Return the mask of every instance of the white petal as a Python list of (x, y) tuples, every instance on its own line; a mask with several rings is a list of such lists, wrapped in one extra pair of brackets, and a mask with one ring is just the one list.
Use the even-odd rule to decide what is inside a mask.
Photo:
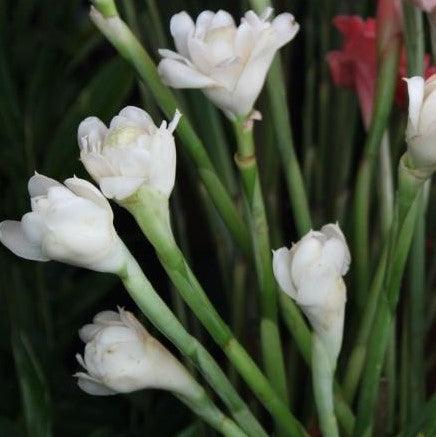
[(121, 318), (118, 312), (117, 312), (110, 310), (106, 310), (100, 312), (94, 316), (93, 321), (95, 323), (104, 323), (102, 324), (109, 322), (120, 322)]
[(283, 247), (273, 252), (273, 269), (274, 275), (281, 289), (290, 296), (295, 299), (296, 297), (296, 291), (293, 284), (290, 271), (291, 269), (291, 255), (290, 250), (285, 247)]
[(243, 59), (248, 59), (253, 48), (256, 42), (254, 36), (253, 30), (248, 23), (242, 23), (238, 28), (236, 33), (235, 42), (235, 54)]
[(292, 248), (293, 256), (291, 268), (291, 276), (296, 286), (300, 287), (300, 280), (312, 266), (317, 264), (322, 253), (323, 243), (313, 235), (315, 233), (309, 233)]
[(35, 173), (35, 175), (30, 178), (28, 184), (28, 189), (30, 197), (45, 196), (47, 192), (50, 187), (58, 186), (62, 187), (62, 184), (55, 180), (41, 174)]
[(31, 212), (24, 215), (21, 220), (21, 224), (22, 230), (26, 239), (33, 245), (40, 246), (42, 243), (43, 235), (45, 228), (41, 214)]
[(212, 60), (208, 51), (209, 49), (207, 45), (201, 39), (195, 38), (188, 41), (188, 48), (192, 62), (200, 71), (206, 74), (210, 71), (213, 66)]
[(127, 106), (120, 111), (119, 116), (123, 117), (133, 122), (139, 126), (137, 127), (148, 129), (151, 127), (157, 128), (156, 127), (152, 119), (148, 113), (140, 108), (133, 106)]
[(77, 136), (79, 148), (84, 149), (89, 151), (94, 150), (99, 150), (104, 139), (107, 134), (108, 130), (104, 123), (100, 119), (96, 117), (88, 117), (80, 123), (78, 130)]
[(209, 28), (212, 21), (215, 15), (212, 11), (206, 10), (199, 14), (196, 20), (195, 27), (195, 36), (198, 37), (203, 38), (206, 32)]
[(343, 263), (341, 269), (341, 274), (344, 275), (346, 274), (349, 268), (351, 261), (351, 254), (345, 237), (343, 233), (338, 224), (326, 224), (321, 229), (321, 233), (325, 235), (330, 239), (336, 239), (340, 241), (343, 247)]
[(80, 154), (80, 159), (90, 176), (98, 183), (101, 177), (105, 177), (110, 176), (115, 174), (115, 171), (106, 157), (100, 154), (95, 152), (89, 153), (83, 149)]
[(186, 57), (178, 53), (171, 50), (165, 49), (158, 49), (158, 52), (161, 57), (179, 61), (191, 67), (193, 67), (193, 65), (191, 61)]
[[(436, 92), (434, 91), (429, 93), (424, 99), (422, 104), (420, 117), (419, 124), (419, 134), (427, 134), (436, 120)], [(427, 84), (424, 89), (424, 93), (426, 93)], [(432, 89), (433, 87), (431, 84), (430, 86)]]
[(216, 81), (185, 65), (180, 62), (169, 59), (163, 59), (159, 64), (158, 71), (164, 83), (174, 88), (201, 88), (217, 86), (219, 85)]
[(87, 343), (91, 341), (95, 336), (102, 328), (102, 326), (94, 324), (88, 324), (83, 326), (83, 327), (79, 329), (79, 336), (81, 340), (85, 343)]
[(100, 180), (100, 187), (104, 195), (109, 199), (122, 200), (130, 196), (145, 182), (145, 178), (132, 178), (120, 176), (118, 177), (105, 177)]
[(406, 80), (408, 89), (409, 99), (409, 121), (415, 135), (419, 128), (419, 123), (424, 95), (424, 78), (417, 76), (404, 80)]
[(102, 194), (94, 185), (87, 181), (76, 177), (67, 179), (64, 183), (67, 187), (76, 195), (89, 200), (106, 210), (110, 217), (113, 218), (113, 213), (110, 205), (106, 198)]
[(275, 31), (276, 39), (276, 43), (275, 47), (277, 49), (283, 46), (293, 39), (299, 30), (299, 24), (295, 20), (294, 16), (289, 13), (282, 13), (275, 18), (271, 23)]
[(173, 15), (170, 21), (170, 32), (173, 37), (176, 48), (179, 53), (185, 57), (189, 56), (188, 47), (188, 39), (193, 35), (195, 30), (195, 26), (193, 21), (191, 17), (184, 11), (180, 12), (180, 13)]
[(219, 10), (214, 16), (211, 21), (210, 24), (210, 29), (215, 29), (217, 28), (231, 26), (235, 26), (235, 24), (233, 18), (228, 12), (223, 10)]
[(182, 114), (177, 107), (174, 116), (172, 120), (169, 124), (167, 128), (168, 132), (169, 132), (172, 134), (176, 129), (182, 116)]
[(101, 383), (82, 372), (80, 372), (73, 375), (78, 378), (77, 383), (80, 388), (85, 392), (91, 395), (102, 396), (112, 395), (117, 394), (117, 392), (107, 387)]
[(49, 261), (49, 259), (42, 253), (40, 245), (31, 244), (29, 240), (25, 236), (20, 222), (7, 220), (0, 223), (0, 242), (16, 255), (26, 259), (37, 261)]
[(242, 20), (241, 21), (247, 23), (254, 28), (254, 29), (259, 30), (265, 27), (265, 25), (268, 25), (268, 23), (265, 23), (254, 11), (250, 10), (245, 13), (245, 14)]

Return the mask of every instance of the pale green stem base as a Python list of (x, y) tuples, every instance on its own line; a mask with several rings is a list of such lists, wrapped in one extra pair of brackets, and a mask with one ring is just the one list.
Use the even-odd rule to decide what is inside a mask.
[(305, 435), (304, 429), (291, 413), (285, 404), (276, 393), (268, 381), (245, 350), (237, 341), (229, 328), (217, 312), (212, 304), (184, 258), (173, 237), (170, 224), (167, 200), (159, 193), (143, 185), (135, 194), (122, 203), (132, 213), (145, 235), (153, 245), (165, 270), (185, 301), (227, 356), (252, 390), (278, 423), (292, 435)]
[(223, 372), (210, 355), (198, 341), (188, 333), (155, 291), (145, 276), (136, 261), (126, 249), (127, 258), (126, 267), (119, 274), (124, 286), (143, 313), (183, 354), (191, 358), (193, 362), (225, 404), (237, 422), (249, 436), (263, 436), (267, 435), (235, 390)]
[(322, 341), (315, 332), (312, 336), (312, 375), (315, 400), (319, 417), (321, 430), (324, 437), (339, 437), (339, 431), (334, 410), (333, 393), (333, 388), (334, 370), (336, 363), (333, 363)]

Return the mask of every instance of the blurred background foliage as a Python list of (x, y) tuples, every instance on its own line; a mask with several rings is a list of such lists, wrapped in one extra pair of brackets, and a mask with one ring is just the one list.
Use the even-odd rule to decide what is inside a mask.
[[(78, 389), (72, 376), (78, 368), (74, 355), (82, 349), (76, 331), (98, 311), (122, 305), (135, 310), (116, 278), (55, 263), (39, 264), (19, 259), (0, 247), (0, 436), (178, 436), (201, 435), (206, 432), (180, 403), (169, 394), (150, 390), (132, 395), (100, 398), (88, 396)], [(79, 122), (88, 115), (96, 115), (106, 122), (126, 104), (142, 106), (154, 116), (157, 123), (162, 118), (146, 88), (139, 84), (131, 67), (121, 60), (88, 19), (88, 2), (76, 0), (1, 0), (0, 6), (0, 218), (19, 218), (28, 208), (27, 179), (35, 170), (55, 178), (65, 179), (73, 174), (87, 177), (78, 159), (76, 132)], [(331, 26), (331, 18), (338, 13), (373, 13), (373, 4), (366, 10), (365, 1), (276, 1), (277, 12), (290, 10), (303, 26), (298, 37), (284, 52), (296, 144), (310, 191), (317, 222), (346, 217), (347, 199), (346, 187), (353, 170), (353, 153), (358, 154), (364, 139), (364, 132), (359, 120), (355, 96), (348, 92), (331, 87), (324, 58), (327, 51), (337, 46), (338, 36)], [(232, 292), (229, 266), (238, 261), (227, 234), (201, 188), (191, 165), (179, 147), (178, 188), (173, 204), (179, 236), (211, 298), (228, 321), (235, 317), (224, 298)], [(157, 32), (153, 23), (159, 15), (167, 29), (171, 15), (183, 9), (195, 16), (203, 9), (226, 9), (238, 18), (249, 2), (182, 0), (168, 2), (153, 0), (120, 0), (118, 4), (122, 14), (152, 55), (157, 59), (157, 48), (170, 41), (169, 35)], [(234, 170), (228, 163), (233, 150), (233, 138), (218, 112), (196, 91), (181, 95), (185, 112), (189, 114), (206, 144), (219, 173), (232, 193), (237, 197)], [(291, 216), (282, 184), (278, 158), (270, 132), (259, 128), (261, 169), (267, 169), (262, 176), (271, 211), (281, 211), (273, 220), (286, 222), (287, 235), (272, 235), (274, 247), (293, 238)], [(167, 300), (180, 305), (150, 247), (140, 235), (132, 219), (118, 207), (116, 211), (116, 225), (122, 237), (140, 260), (148, 277)], [(295, 366), (295, 349), (289, 344), (290, 384), (300, 388), (294, 398), (294, 410), (308, 422), (313, 415), (310, 384), (304, 384), (308, 377), (304, 365)], [(257, 336), (252, 285), (247, 284), (247, 296), (240, 304), (249, 307), (243, 327), (235, 328), (253, 355)], [(225, 366), (225, 360), (181, 306), (178, 314), (186, 317), (191, 328)], [(214, 141), (224, 142), (229, 156), (219, 156)], [(436, 265), (432, 262), (429, 287), (434, 285)], [(348, 157), (339, 152), (353, 141)], [(328, 113), (317, 112), (321, 98)], [(321, 160), (324, 170), (320, 177), (318, 165)], [(430, 221), (436, 208), (429, 208)], [(270, 114), (264, 112), (265, 126)], [(213, 128), (213, 141), (207, 141)], [(339, 161), (328, 156), (342, 156)], [(258, 105), (262, 110), (262, 97)]]

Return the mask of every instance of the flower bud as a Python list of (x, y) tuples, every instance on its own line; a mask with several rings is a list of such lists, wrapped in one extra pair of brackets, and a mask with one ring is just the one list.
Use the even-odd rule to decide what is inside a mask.
[(108, 129), (98, 117), (88, 117), (80, 125), (78, 129), (78, 141), (81, 152), (80, 157), (86, 169), (98, 184), (106, 197), (122, 200), (134, 194), (138, 188), (145, 184), (161, 193), (168, 198), (174, 186), (176, 166), (176, 152), (173, 134), (181, 115), (177, 110), (173, 120), (168, 126), (165, 120), (158, 129), (150, 116), (140, 108), (130, 106), (125, 108), (112, 119)]
[(262, 88), (268, 71), (277, 50), (294, 38), (300, 27), (289, 13), (280, 14), (274, 20), (268, 21), (273, 9), (268, 8), (262, 16), (258, 16), (252, 11), (248, 11), (241, 20), (241, 24), (237, 28), (230, 13), (221, 10), (216, 13), (204, 11), (198, 16), (195, 24), (189, 15), (184, 11), (172, 16), (170, 29), (178, 53), (168, 50), (159, 50), (164, 59), (159, 63), (159, 73), (166, 84), (175, 88), (198, 88), (231, 118), (238, 116), (248, 116)]
[(31, 200), (31, 207), (32, 211), (24, 215), (21, 221), (3, 221), (0, 225), (0, 241), (15, 254), (26, 259), (41, 261), (55, 260), (95, 270), (116, 273), (124, 266), (124, 248), (113, 226), (113, 215), (110, 205), (103, 195), (90, 182), (77, 178), (71, 178), (66, 180), (64, 185), (43, 175), (35, 174), (29, 181), (28, 187)]
[(406, 80), (407, 82), (409, 98), (409, 110), (408, 123), (406, 133), (406, 139), (408, 146), (408, 153), (412, 166), (418, 170), (431, 174), (436, 169), (436, 74), (425, 81), (422, 77), (416, 76)]
[(335, 361), (341, 347), (345, 305), (346, 299), (346, 288), (342, 278), (348, 271), (351, 257), (345, 238), (338, 225), (334, 224), (327, 224), (319, 231), (311, 231), (290, 249), (283, 247), (273, 253), (273, 268), (275, 277), (281, 289), (296, 301), (310, 321), (315, 332), (320, 336), (331, 356)]
[(196, 383), (178, 360), (154, 338), (147, 331), (131, 313), (119, 308), (119, 312), (109, 311), (101, 312), (94, 317), (92, 324), (86, 325), (79, 331), (80, 338), (86, 343), (84, 356), (77, 354), (77, 360), (86, 372), (80, 372), (75, 375), (78, 379), (78, 386), (90, 395), (110, 395), (120, 393), (127, 393), (147, 388), (155, 388), (167, 390), (191, 398), (197, 393)]

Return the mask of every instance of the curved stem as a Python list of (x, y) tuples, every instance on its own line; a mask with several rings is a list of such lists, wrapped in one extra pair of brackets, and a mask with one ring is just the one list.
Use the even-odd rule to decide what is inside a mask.
[(247, 435), (230, 419), (222, 413), (207, 395), (203, 388), (196, 383), (198, 387), (197, 396), (188, 398), (182, 395), (176, 395), (176, 397), (191, 409), (196, 414), (206, 422), (226, 437), (246, 437)]
[(130, 295), (147, 318), (186, 356), (190, 357), (196, 366), (223, 401), (236, 421), (249, 436), (266, 436), (266, 433), (235, 390), (222, 370), (202, 345), (193, 337), (189, 334), (162, 300), (147, 279), (136, 261), (126, 248), (127, 260), (125, 268), (119, 272), (119, 276)]
[(169, 214), (167, 202), (161, 195), (143, 186), (130, 198), (123, 205), (132, 213), (147, 239), (152, 243), (164, 268), (185, 301), (227, 356), (245, 381), (270, 413), (290, 435), (305, 435), (304, 429), (291, 413), (284, 402), (280, 398), (269, 382), (245, 350), (238, 342), (229, 328), (217, 312), (189, 266), (173, 238), (169, 218)]

